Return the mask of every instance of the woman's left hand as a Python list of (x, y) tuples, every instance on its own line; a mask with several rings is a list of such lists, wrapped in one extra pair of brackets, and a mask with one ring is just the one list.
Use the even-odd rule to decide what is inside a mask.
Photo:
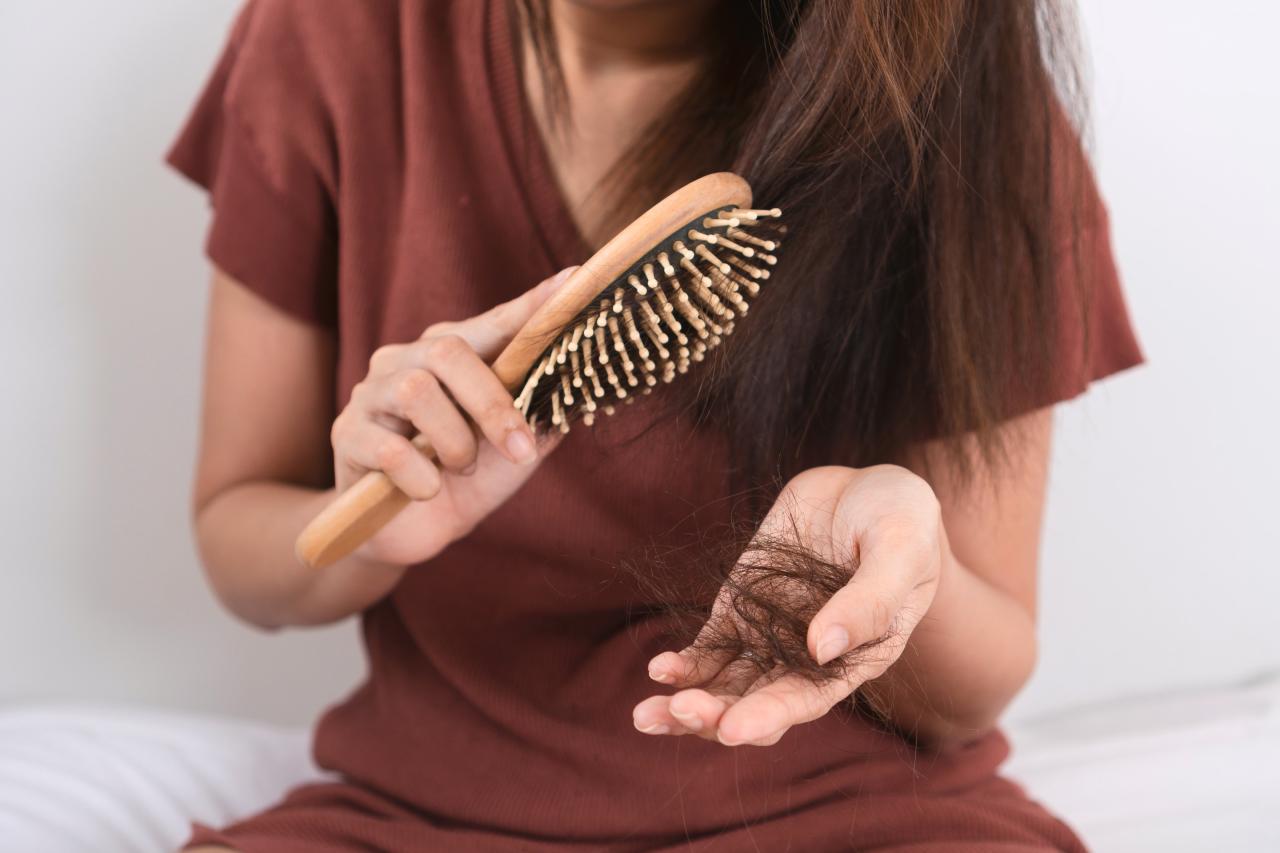
[[(862, 469), (826, 467), (807, 470), (790, 481), (761, 526), (762, 534), (799, 536), (798, 544), (829, 561), (858, 569), (812, 618), (807, 634), (808, 653), (824, 665), (866, 644), (875, 643), (868, 655), (856, 657), (839, 677), (820, 682), (779, 671), (762, 673), (754, 661), (726, 653), (707, 653), (696, 640), (682, 651), (661, 653), (648, 664), (651, 679), (680, 688), (671, 696), (651, 696), (634, 708), (635, 728), (650, 734), (695, 734), (728, 745), (773, 745), (792, 726), (820, 718), (864, 683), (883, 674), (900, 656), (910, 636), (933, 602), (948, 550), (937, 497), (926, 481), (902, 467), (885, 465)], [(736, 618), (727, 587), (717, 598), (703, 633), (733, 631)]]

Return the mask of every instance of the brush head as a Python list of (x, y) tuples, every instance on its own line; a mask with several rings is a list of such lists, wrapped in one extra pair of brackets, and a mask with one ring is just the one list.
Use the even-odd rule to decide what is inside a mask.
[[(752, 191), (742, 177), (716, 172), (682, 187), (639, 217), (584, 263), (534, 314), (493, 363), (493, 372), (515, 397), (515, 404), (535, 429), (568, 431), (574, 419), (591, 420), (687, 371), (732, 332), (771, 273), (783, 228), (777, 222), (780, 211), (751, 209)], [(382, 471), (370, 471), (313, 519), (296, 541), (297, 556), (307, 565), (320, 568), (351, 553), (411, 502)], [(426, 438), (418, 435), (413, 441), (426, 455), (433, 452)]]
[(599, 414), (612, 414), (618, 404), (626, 404), (687, 372), (734, 331), (776, 263), (782, 235), (781, 211), (717, 205), (694, 216), (653, 243), (611, 280), (546, 342), (520, 381), (515, 403), (533, 429), (567, 431), (578, 418), (589, 426)]

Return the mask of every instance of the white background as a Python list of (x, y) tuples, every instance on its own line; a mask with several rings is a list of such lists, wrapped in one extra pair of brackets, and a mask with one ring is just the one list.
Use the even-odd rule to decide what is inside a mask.
[[(262, 635), (233, 622), (206, 593), (190, 542), (187, 503), (195, 435), (206, 267), (200, 252), (207, 215), (204, 199), (159, 163), (211, 66), (237, 4), (234, 0), (124, 0), (49, 4), (29, 1), (0, 4), (0, 545), (0, 703), (61, 700), (163, 705), (301, 723), (353, 686), (363, 668), (354, 627)], [(1274, 84), (1280, 79), (1271, 36), (1280, 26), (1280, 6), (1243, 0), (1220, 3), (1085, 0), (1083, 11), (1094, 70), (1096, 163), (1112, 212), (1118, 257), (1149, 366), (1105, 383), (1061, 412), (1043, 565), (1042, 666), (1013, 711), (1023, 716), (1121, 695), (1235, 681), (1280, 668), (1280, 566), (1274, 541), (1280, 461), (1274, 445), (1280, 411), (1277, 248), (1280, 190)]]

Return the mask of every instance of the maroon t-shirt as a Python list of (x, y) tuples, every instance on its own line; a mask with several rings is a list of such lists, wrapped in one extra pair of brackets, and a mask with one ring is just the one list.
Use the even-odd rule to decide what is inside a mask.
[[(857, 716), (838, 712), (794, 729), (773, 748), (730, 748), (693, 738), (650, 737), (632, 729), (632, 706), (660, 689), (647, 678), (646, 661), (671, 643), (664, 617), (642, 616), (644, 597), (616, 563), (654, 536), (719, 521), (725, 511), (727, 448), (720, 436), (668, 417), (649, 427), (644, 404), (594, 428), (575, 430), (523, 489), (466, 538), (406, 576), (396, 590), (362, 616), (370, 673), (360, 689), (327, 712), (316, 730), (315, 757), (343, 781), (303, 788), (263, 814), (217, 832), (200, 827), (196, 837), (249, 850), (816, 850), (964, 839), (976, 849), (1077, 849), (1072, 832), (995, 773), (1008, 748), (999, 732), (945, 754), (921, 753)], [(588, 254), (561, 197), (523, 99), (506, 6), (501, 0), (254, 0), (240, 17), (215, 72), (170, 156), (170, 163), (211, 192), (214, 215), (207, 248), (213, 262), (286, 313), (332, 329), (338, 343), (336, 405), (343, 406), (377, 345), (414, 339), (429, 324), (475, 315)], [(1094, 293), (1086, 370), (1067, 373), (1049, 397), (1065, 399), (1096, 378), (1139, 362), (1111, 258), (1104, 216), (1097, 218), (1077, 253)]]

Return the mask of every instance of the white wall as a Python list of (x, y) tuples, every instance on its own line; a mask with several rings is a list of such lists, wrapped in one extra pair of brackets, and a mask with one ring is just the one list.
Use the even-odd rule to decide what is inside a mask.
[[(0, 8), (0, 469), (0, 537), (5, 595), (0, 596), (0, 699), (146, 702), (301, 722), (351, 686), (362, 668), (353, 628), (262, 636), (231, 621), (205, 592), (190, 544), (186, 508), (196, 423), (201, 325), (206, 273), (199, 249), (206, 220), (204, 200), (160, 165), (161, 156), (209, 68), (236, 5), (234, 0), (77, 0), (60, 4), (6, 2)], [(1113, 213), (1119, 258), (1150, 366), (1107, 383), (1062, 413), (1046, 543), (1042, 667), (1016, 709), (1023, 714), (1121, 693), (1230, 680), (1280, 666), (1280, 633), (1273, 631), (1280, 580), (1272, 535), (1280, 463), (1271, 443), (1280, 410), (1280, 384), (1269, 374), (1280, 362), (1280, 337), (1270, 328), (1280, 309), (1274, 253), (1280, 173), (1273, 156), (1279, 123), (1270, 86), (1280, 77), (1267, 35), (1280, 25), (1280, 7), (1241, 0), (1217, 4), (1211, 16), (1200, 3), (1085, 0), (1084, 9), (1095, 64), (1097, 162)]]
[(232, 0), (79, 0), (56, 3), (0, 2), (0, 415), (0, 566), (5, 581), (0, 603), (0, 698), (145, 702), (258, 715), (279, 720), (303, 720), (354, 684), (362, 663), (353, 625), (316, 633), (259, 634), (230, 620), (207, 593), (190, 544), (187, 503), (196, 432), (202, 321), (208, 272), (200, 252), (207, 217), (205, 200), (161, 164), (161, 158), (210, 68), (237, 4)]
[(1276, 252), (1280, 230), (1280, 167), (1276, 156), (1280, 117), (1275, 91), (1280, 65), (1270, 34), (1280, 25), (1280, 5), (1239, 0), (1208, 5), (1189, 0), (1082, 0), (1081, 10), (1093, 67), (1095, 162), (1111, 207), (1117, 255), (1149, 365), (1098, 387), (1061, 416), (1043, 564), (1043, 648), (1039, 672), (1017, 707), (1024, 713), (1116, 694), (1240, 679), (1280, 666), (1280, 557), (1274, 540), (1280, 479), (1280, 382), (1274, 374), (1280, 363), (1280, 275)]

